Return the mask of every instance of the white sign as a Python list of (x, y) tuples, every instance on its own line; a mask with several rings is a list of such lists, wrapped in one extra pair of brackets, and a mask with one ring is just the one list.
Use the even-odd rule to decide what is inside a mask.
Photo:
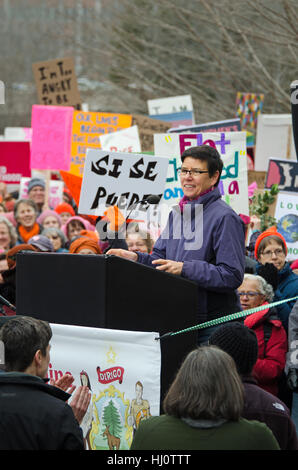
[(292, 124), (292, 118), (291, 114), (279, 114), (273, 115), (259, 114), (258, 116), (254, 165), (255, 171), (267, 171), (270, 158), (277, 159), (297, 160), (293, 135)]
[(31, 128), (21, 127), (6, 127), (4, 130), (4, 138), (5, 140), (14, 141), (31, 141), (32, 139), (32, 130)]
[(87, 149), (79, 206), (79, 213), (98, 216), (103, 214), (107, 207), (112, 206), (117, 206), (122, 211), (129, 210), (134, 205), (139, 206), (138, 210), (146, 212), (149, 207), (137, 203), (152, 194), (162, 196), (165, 186), (168, 165), (168, 161), (163, 158), (156, 157), (151, 155), (127, 153), (119, 153), (111, 152), (95, 149)]
[(51, 342), (51, 350), (48, 377), (56, 380), (68, 371), (75, 379), (74, 386), (88, 385), (91, 391), (92, 396), (89, 408), (81, 425), (87, 450), (128, 450), (131, 444), (134, 430), (138, 428), (141, 421), (160, 413), (160, 381), (161, 361), (160, 342), (155, 339), (160, 335), (153, 332), (135, 332), (65, 325), (51, 324), (53, 335)]
[(101, 149), (116, 152), (121, 152), (128, 153), (132, 152), (139, 153), (142, 151), (139, 137), (138, 128), (137, 126), (131, 126), (133, 127), (126, 128), (116, 132), (114, 132), (100, 136)]
[(287, 259), (290, 261), (297, 259), (298, 255), (298, 194), (290, 193), (292, 194), (287, 193), (279, 192), (277, 198), (275, 213), (275, 217), (278, 222), (277, 227), (278, 232), (285, 238), (287, 244), (288, 252)]
[[(48, 203), (50, 208), (54, 209), (57, 205), (63, 202), (63, 195), (64, 183), (63, 181), (55, 180), (50, 180), (49, 185), (49, 199)], [(32, 179), (29, 177), (22, 177), (20, 182), (19, 193), (19, 199), (27, 199), (28, 197), (28, 187), (29, 181)]]
[(154, 148), (156, 156), (163, 156), (169, 160), (169, 165), (165, 192), (162, 200), (170, 206), (176, 205), (183, 196), (183, 192), (180, 184), (179, 171), (181, 164), (181, 155), (187, 148), (204, 144), (208, 144), (215, 147), (219, 152), (223, 161), (224, 165), (219, 186), (223, 198), (234, 210), (238, 214), (249, 215), (248, 197), (247, 163), (246, 154), (246, 132), (218, 132), (214, 133), (182, 134), (175, 133), (167, 134), (154, 134)]
[(150, 100), (147, 101), (148, 107), (148, 115), (168, 114), (180, 112), (185, 111), (193, 111), (193, 107), (191, 95), (182, 95), (178, 96), (156, 99)]

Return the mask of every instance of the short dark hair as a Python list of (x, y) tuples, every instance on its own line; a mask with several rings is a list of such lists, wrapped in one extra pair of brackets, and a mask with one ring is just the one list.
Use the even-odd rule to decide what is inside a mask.
[(202, 145), (200, 146), (192, 147), (185, 150), (181, 156), (182, 164), (186, 157), (191, 157), (205, 162), (206, 160), (209, 174), (209, 177), (212, 177), (219, 170), (219, 177), (217, 181), (214, 186), (218, 186), (220, 179), (223, 167), (223, 162), (219, 153), (215, 148), (209, 145)]
[(8, 372), (13, 371), (23, 372), (29, 367), (33, 360), (35, 354), (39, 349), (44, 357), (52, 335), (52, 331), (50, 326), (47, 322), (27, 316), (17, 316), (8, 320), (0, 329), (0, 340), (4, 343), (5, 359), (5, 365), (4, 369)]
[(240, 418), (243, 408), (243, 386), (234, 361), (231, 356), (216, 346), (202, 346), (189, 353), (179, 370), (176, 377), (169, 390), (163, 402), (163, 408), (166, 414), (180, 418), (203, 419), (218, 419), (222, 418), (229, 421), (236, 421)]

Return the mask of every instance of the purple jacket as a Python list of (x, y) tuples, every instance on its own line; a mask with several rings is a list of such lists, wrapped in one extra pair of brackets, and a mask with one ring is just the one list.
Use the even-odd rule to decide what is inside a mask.
[(174, 207), (169, 216), (167, 225), (155, 244), (151, 254), (143, 253), (138, 253), (138, 261), (143, 264), (151, 265), (152, 260), (162, 258), (183, 262), (182, 276), (190, 280), (195, 281), (198, 287), (199, 303), (199, 322), (203, 322), (242, 310), (236, 290), (241, 284), (243, 280), (245, 263), (245, 244), (243, 223), (238, 215), (222, 200), (219, 188), (216, 189), (185, 205), (182, 214), (179, 206)]

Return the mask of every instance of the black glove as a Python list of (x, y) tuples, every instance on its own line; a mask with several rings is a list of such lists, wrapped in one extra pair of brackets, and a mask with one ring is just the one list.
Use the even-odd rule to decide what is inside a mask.
[(266, 282), (272, 286), (274, 291), (277, 289), (278, 285), (278, 269), (271, 263), (264, 263), (266, 264), (261, 266), (258, 270), (258, 274), (266, 280)]
[(287, 377), (287, 385), (290, 390), (294, 391), (298, 391), (298, 370), (292, 368), (291, 370), (290, 368)]

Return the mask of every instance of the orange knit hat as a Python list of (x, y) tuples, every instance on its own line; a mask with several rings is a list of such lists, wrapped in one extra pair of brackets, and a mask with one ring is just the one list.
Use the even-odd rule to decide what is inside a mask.
[(255, 245), (255, 249), (254, 253), (255, 255), (255, 259), (257, 259), (257, 254), (260, 243), (263, 239), (269, 236), (275, 236), (279, 237), (282, 241), (285, 248), (286, 255), (287, 253), (287, 246), (286, 241), (282, 235), (278, 232), (276, 227), (275, 226), (271, 226), (273, 227), (270, 227), (259, 235), (256, 241)]
[(101, 250), (99, 245), (98, 242), (91, 238), (85, 236), (81, 236), (72, 242), (69, 248), (69, 253), (79, 253), (81, 249), (88, 248), (92, 250), (95, 254), (101, 254)]

